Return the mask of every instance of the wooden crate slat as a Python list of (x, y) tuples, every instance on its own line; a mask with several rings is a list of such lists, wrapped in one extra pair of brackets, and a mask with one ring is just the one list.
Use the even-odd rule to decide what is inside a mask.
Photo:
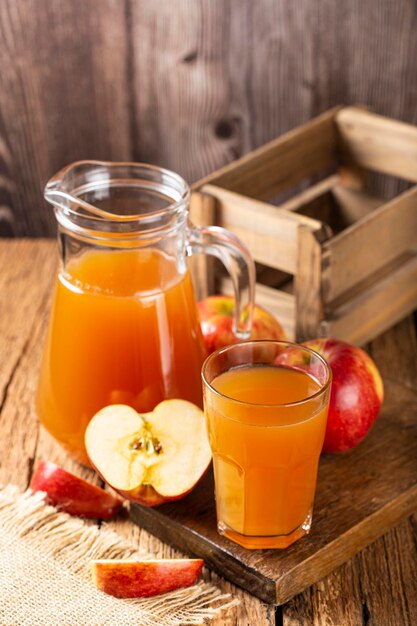
[(295, 277), (295, 282), (296, 320), (295, 319), (296, 335), (296, 340), (301, 341), (316, 337), (320, 322), (323, 316), (323, 310), (321, 296), (321, 248), (320, 241), (314, 232), (303, 224), (299, 229), (298, 234), (297, 267), (297, 271)]
[(323, 299), (327, 304), (362, 281), (395, 258), (417, 245), (417, 187), (414, 187), (379, 209), (365, 217), (361, 220), (323, 244)]
[[(196, 298), (199, 300), (203, 299), (215, 291), (215, 282), (213, 258), (208, 255), (199, 254), (191, 257), (190, 262), (191, 273), (193, 277), (193, 281)], [(197, 192), (192, 192), (190, 200), (190, 218), (193, 224), (197, 226), (206, 226), (216, 223), (216, 202), (211, 196)]]
[(385, 201), (381, 198), (372, 195), (367, 192), (360, 189), (353, 189), (342, 184), (336, 184), (331, 191), (333, 196), (337, 202), (347, 221), (352, 223), (358, 221), (376, 209), (383, 205)]
[(338, 338), (360, 345), (367, 343), (409, 314), (417, 307), (417, 255), (410, 255), (407, 261), (378, 282), (344, 304), (334, 313), (334, 319), (321, 321), (321, 332), (327, 336)]
[(327, 236), (327, 230), (320, 221), (311, 218), (285, 211), (263, 202), (211, 185), (205, 185), (201, 191), (217, 199), (217, 224), (232, 231), (246, 243), (256, 261), (285, 272), (295, 274), (297, 267), (297, 255), (298, 227), (302, 224), (314, 231), (320, 232), (323, 239)]
[(231, 164), (224, 167), (197, 182), (192, 188), (197, 189), (206, 184), (211, 183), (251, 197), (266, 200), (290, 188), (302, 180), (329, 167), (336, 162), (336, 130), (334, 122), (335, 115), (340, 107), (336, 107), (307, 123), (260, 147)]
[(334, 174), (327, 177), (321, 181), (315, 184), (286, 201), (280, 204), (279, 203), (279, 208), (289, 211), (299, 211), (317, 200), (328, 192), (333, 190), (341, 181), (340, 174)]
[(295, 327), (295, 296), (278, 289), (274, 289), (257, 283), (256, 290), (256, 303), (265, 308), (277, 317), (283, 327), (288, 340), (294, 341), (296, 332)]
[(336, 124), (340, 135), (343, 154), (359, 165), (375, 171), (399, 177), (417, 183), (417, 128), (401, 122), (383, 117), (355, 107), (346, 107), (337, 112), (335, 116)]

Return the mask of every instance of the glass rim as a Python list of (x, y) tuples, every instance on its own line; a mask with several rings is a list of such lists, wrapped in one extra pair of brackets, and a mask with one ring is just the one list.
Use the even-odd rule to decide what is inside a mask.
[[(202, 379), (205, 386), (211, 390), (215, 395), (237, 404), (241, 405), (265, 408), (271, 408), (278, 407), (282, 408), (299, 406), (317, 398), (328, 390), (332, 382), (332, 371), (328, 362), (316, 351), (300, 343), (283, 340), (276, 340), (270, 339), (264, 340), (260, 339), (258, 340), (251, 340), (238, 342), (218, 349), (207, 357), (203, 363), (201, 373)], [(209, 363), (221, 354), (230, 350), (236, 349), (242, 346), (248, 345), (263, 344), (272, 345), (280, 345), (301, 348), (315, 357), (324, 364), (327, 375), (327, 380), (315, 393), (302, 399), (293, 402), (279, 403), (258, 403), (239, 400), (216, 390), (207, 379), (206, 374), (206, 370)], [(296, 369), (290, 367), (287, 369)], [(229, 419), (234, 419), (229, 417), (225, 416)]]

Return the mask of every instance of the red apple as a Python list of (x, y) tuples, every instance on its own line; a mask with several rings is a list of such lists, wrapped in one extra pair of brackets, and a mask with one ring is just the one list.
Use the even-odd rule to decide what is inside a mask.
[(355, 447), (363, 440), (376, 420), (383, 400), (384, 392), (382, 378), (374, 362), (362, 349), (339, 340), (333, 339), (318, 339), (308, 341), (304, 344), (322, 355), (331, 367), (333, 376), (326, 433), (323, 449), (324, 452), (343, 452)]
[(203, 566), (203, 559), (161, 559), (160, 560), (138, 561), (108, 560), (95, 560), (90, 563), (94, 584), (102, 591), (113, 596), (121, 598), (148, 597), (166, 593), (178, 589), (191, 586), (196, 583)]
[(167, 501), (179, 499), (188, 494), (206, 472), (211, 461), (211, 452), (206, 431), (204, 415), (200, 408), (185, 400), (170, 399), (159, 403), (152, 412), (140, 414), (127, 405), (110, 405), (99, 411), (88, 424), (85, 435), (85, 445), (90, 461), (101, 477), (119, 493), (130, 500), (146, 506), (155, 506)]
[(113, 517), (120, 511), (123, 503), (121, 499), (86, 481), (68, 472), (52, 462), (42, 460), (31, 478), (30, 488), (34, 491), (41, 491), (47, 493), (47, 502), (59, 509), (71, 515), (76, 515), (96, 519), (109, 519)]
[[(233, 331), (233, 324), (235, 312), (235, 301), (233, 297), (221, 295), (215, 295), (206, 298), (198, 303), (198, 307), (202, 331), (208, 355), (221, 347), (235, 343), (238, 341)], [(285, 340), (285, 333), (279, 321), (270, 313), (259, 305), (255, 305), (254, 310), (252, 333), (250, 339), (254, 340), (259, 339), (266, 339)]]

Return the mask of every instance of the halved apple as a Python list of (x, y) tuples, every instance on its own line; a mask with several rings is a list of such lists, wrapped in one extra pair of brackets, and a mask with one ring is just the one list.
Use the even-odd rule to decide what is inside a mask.
[(159, 559), (146, 561), (106, 560), (95, 560), (90, 563), (94, 583), (101, 591), (120, 598), (149, 597), (190, 586), (196, 583), (203, 566), (203, 559)]
[(124, 497), (146, 506), (155, 506), (164, 502), (181, 498), (189, 493), (205, 473), (211, 461), (211, 452), (206, 431), (204, 415), (200, 408), (185, 400), (172, 399), (160, 402), (151, 413), (140, 414), (127, 405), (110, 405), (99, 411), (90, 421), (85, 434), (85, 446), (92, 465), (106, 482)]
[(42, 491), (46, 493), (48, 503), (53, 505), (60, 510), (72, 515), (82, 516), (88, 518), (107, 520), (115, 516), (120, 510), (123, 504), (121, 499), (69, 472), (50, 461), (42, 460), (39, 464), (31, 479), (30, 488), (34, 491)]

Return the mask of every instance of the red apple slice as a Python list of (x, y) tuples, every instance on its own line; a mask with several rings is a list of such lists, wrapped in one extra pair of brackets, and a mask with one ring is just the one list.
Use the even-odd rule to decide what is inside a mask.
[(86, 450), (92, 464), (105, 481), (126, 498), (147, 506), (154, 506), (170, 500), (180, 499), (190, 492), (207, 470), (211, 460), (211, 453), (207, 436), (204, 415), (200, 408), (185, 400), (170, 399), (162, 402), (150, 413), (140, 414), (127, 405), (111, 405), (100, 410), (91, 420), (86, 430), (85, 439)]
[(140, 561), (106, 560), (95, 560), (90, 563), (94, 584), (102, 591), (113, 596), (121, 598), (147, 597), (161, 594), (195, 584), (203, 566), (203, 559), (161, 559), (160, 560)]
[(44, 491), (47, 495), (47, 501), (61, 510), (71, 515), (76, 515), (96, 519), (109, 519), (115, 516), (120, 510), (123, 503), (121, 499), (86, 481), (68, 472), (52, 462), (43, 460), (38, 466), (32, 477), (30, 488), (34, 491)]

